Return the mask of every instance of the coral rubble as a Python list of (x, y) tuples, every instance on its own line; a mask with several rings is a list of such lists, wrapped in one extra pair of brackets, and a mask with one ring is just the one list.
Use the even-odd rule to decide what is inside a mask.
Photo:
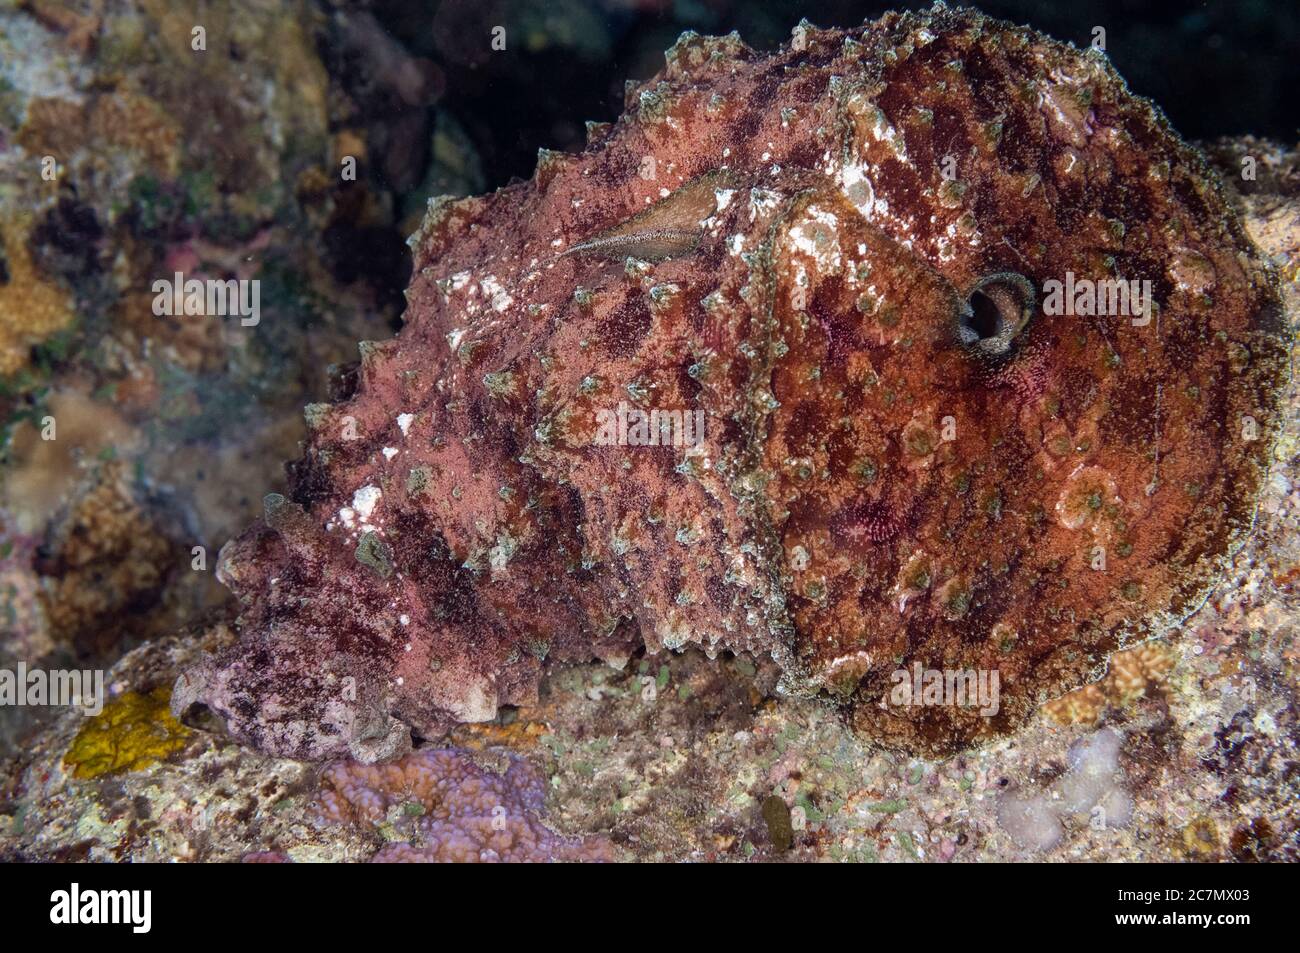
[(455, 749), (425, 748), (391, 764), (366, 766), (350, 762), (335, 763), (326, 770), (317, 810), (325, 822), (367, 822), (378, 825), (395, 812), (395, 824), (408, 828), (409, 840), (392, 840), (375, 853), (371, 862), (498, 862), (593, 861), (617, 859), (613, 846), (605, 838), (565, 839), (546, 828), (538, 818), (545, 800), (545, 781), (527, 761), (511, 756), (508, 767), (500, 774), (479, 766), (470, 755)]

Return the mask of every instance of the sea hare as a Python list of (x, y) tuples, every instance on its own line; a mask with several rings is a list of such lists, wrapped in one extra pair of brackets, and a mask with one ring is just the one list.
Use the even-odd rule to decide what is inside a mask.
[[(593, 126), (582, 154), (542, 153), (534, 178), (479, 198), (434, 201), (417, 235), (405, 326), (393, 341), (362, 344), (359, 367), (339, 374), (336, 401), (307, 408), (311, 434), (285, 497), (268, 497), (265, 518), (224, 549), (218, 571), (242, 601), (242, 642), (182, 675), (173, 694), (177, 712), (201, 702), (223, 717), (233, 735), (278, 755), (389, 760), (458, 721), (491, 720), (500, 706), (533, 701), (544, 664), (688, 648), (772, 657), (784, 671), (781, 690), (834, 699), (869, 738), (908, 750), (942, 755), (1016, 726), (1039, 704), (1098, 677), (1110, 651), (1166, 631), (1198, 606), (1248, 529), (1276, 425), (1285, 361), (1276, 281), (1242, 231), (1201, 156), (1177, 138), (1155, 106), (1130, 94), (1105, 57), (966, 10), (937, 7), (925, 14), (892, 14), (848, 32), (798, 25), (787, 48), (759, 56), (734, 37), (682, 36), (658, 76), (630, 90), (618, 123)], [(899, 704), (897, 671), (997, 673), (999, 704)]]

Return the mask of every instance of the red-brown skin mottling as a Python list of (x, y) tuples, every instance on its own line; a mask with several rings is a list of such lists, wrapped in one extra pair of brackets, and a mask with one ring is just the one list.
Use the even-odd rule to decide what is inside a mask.
[[(294, 492), (223, 553), (221, 576), (244, 599), (243, 643), (182, 677), (175, 704), (208, 703), (239, 737), (281, 755), (389, 759), (455, 720), (491, 718), (498, 705), (531, 701), (544, 660), (624, 659), (639, 646), (772, 655), (785, 671), (784, 691), (828, 692), (873, 739), (915, 751), (946, 753), (1018, 724), (1040, 702), (1094, 679), (1111, 649), (1162, 632), (1193, 610), (1247, 530), (1274, 429), (1284, 362), (1275, 282), (1240, 229), (1199, 155), (1180, 141), (1149, 102), (1132, 97), (1104, 58), (968, 11), (938, 8), (926, 14), (889, 15), (850, 32), (798, 27), (788, 48), (759, 57), (734, 38), (682, 37), (661, 74), (628, 94), (628, 112), (577, 156), (544, 154), (535, 179), (483, 197), (435, 204), (417, 236), (406, 326), (395, 340), (365, 347), (354, 394), (312, 410), (313, 438), (294, 468)], [(1001, 709), (991, 719), (966, 706), (890, 706), (893, 671), (922, 667), (998, 671)], [(1086, 279), (1150, 280), (1156, 306), (1149, 320), (1044, 314), (1044, 282)], [(598, 411), (634, 407), (704, 412), (705, 438), (695, 448), (599, 445)], [(1007, 289), (1032, 288), (1027, 322), (1000, 355), (963, 341), (967, 297), (981, 279), (1004, 272)]]

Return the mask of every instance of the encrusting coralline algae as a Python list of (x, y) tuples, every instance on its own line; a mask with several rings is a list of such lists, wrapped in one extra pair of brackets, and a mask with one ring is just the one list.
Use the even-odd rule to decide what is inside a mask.
[(505, 771), (498, 775), (477, 765), (469, 754), (452, 749), (425, 748), (391, 764), (373, 765), (339, 762), (326, 769), (316, 809), (321, 824), (382, 823), (395, 814), (395, 827), (412, 839), (391, 841), (374, 854), (371, 862), (480, 862), (610, 861), (618, 858), (613, 846), (605, 837), (566, 838), (554, 833), (539, 821), (546, 795), (544, 778), (525, 760), (512, 756)]
[[(534, 179), (479, 198), (434, 202), (416, 236), (405, 329), (391, 342), (365, 344), (344, 400), (307, 408), (311, 434), (287, 497), (267, 497), (265, 518), (222, 551), (220, 577), (243, 601), (242, 642), (182, 675), (172, 698), (178, 714), (201, 702), (221, 714), (234, 735), (268, 752), (313, 760), (347, 754), (366, 762), (404, 757), (412, 740), (534, 700), (543, 664), (688, 647), (772, 657), (784, 670), (783, 690), (834, 695), (871, 739), (912, 750), (943, 754), (1016, 726), (1040, 703), (1095, 679), (1110, 651), (1166, 631), (1198, 605), (1247, 531), (1274, 432), (1285, 359), (1275, 278), (1243, 233), (1200, 155), (1180, 141), (1150, 103), (1132, 96), (1104, 58), (969, 11), (937, 7), (925, 14), (891, 14), (849, 32), (799, 25), (789, 46), (763, 57), (732, 38), (681, 37), (660, 74), (628, 93), (626, 114), (613, 126), (594, 126), (583, 154), (543, 153)], [(923, 670), (998, 672), (1001, 700), (991, 718), (968, 705), (888, 704), (892, 673), (919, 664)], [(635, 408), (645, 441), (599, 440), (601, 423), (620, 406)], [(701, 410), (704, 428), (689, 441), (650, 439), (648, 420), (665, 436)], [(1050, 282), (1074, 291), (1062, 314), (1041, 307)]]

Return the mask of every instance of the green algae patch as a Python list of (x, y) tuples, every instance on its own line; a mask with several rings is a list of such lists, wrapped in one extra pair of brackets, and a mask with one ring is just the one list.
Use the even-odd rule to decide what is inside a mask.
[(106, 703), (101, 713), (88, 719), (64, 755), (64, 765), (77, 779), (91, 779), (111, 774), (141, 770), (182, 749), (192, 733), (171, 715), (169, 708), (171, 690), (164, 686), (145, 694), (128, 692)]
[(393, 572), (391, 551), (385, 542), (375, 533), (371, 531), (364, 534), (361, 538), (355, 550), (355, 557), (357, 561), (373, 570), (377, 574), (386, 580)]

